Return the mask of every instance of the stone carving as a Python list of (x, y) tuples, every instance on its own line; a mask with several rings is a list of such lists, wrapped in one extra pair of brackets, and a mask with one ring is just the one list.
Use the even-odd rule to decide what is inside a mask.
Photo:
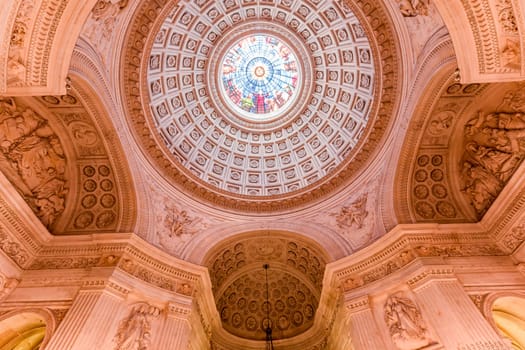
[(523, 143), (525, 136), (525, 114), (522, 106), (514, 106), (514, 100), (523, 100), (525, 93), (521, 91), (507, 93), (504, 100), (509, 102), (504, 106), (505, 110), (485, 114), (480, 112), (465, 125), (464, 134), (465, 150), (462, 161), (462, 190), (468, 198), (480, 219), (501, 191), (525, 156), (525, 147)]
[(45, 226), (51, 229), (55, 221), (63, 211), (65, 207), (65, 199), (67, 191), (65, 172), (66, 168), (66, 161), (60, 141), (46, 121), (30, 108), (17, 107), (14, 98), (0, 98), (0, 169), (8, 179), (17, 189)]
[(426, 16), (428, 15), (429, 0), (399, 0), (399, 8), (401, 12), (404, 17), (414, 17), (419, 15)]
[(128, 4), (128, 0), (98, 0), (93, 9), (91, 17), (86, 23), (85, 30), (86, 35), (90, 40), (99, 50), (104, 55), (107, 51), (112, 38), (112, 33), (115, 27), (119, 15)]
[(487, 294), (469, 294), (469, 296), (472, 301), (481, 312), (483, 312), (483, 304), (487, 296)]
[(415, 211), (419, 218), (426, 220), (433, 220), (437, 219), (446, 220), (457, 218), (457, 211), (451, 200), (448, 189), (449, 185), (445, 173), (445, 168), (446, 160), (443, 155), (437, 154), (422, 154), (417, 158), (416, 167), (414, 173), (414, 186), (412, 192), (412, 200)]
[(503, 237), (502, 241), (503, 245), (512, 251), (514, 251), (525, 239), (525, 223), (523, 223), (519, 225), (515, 227), (514, 227)]
[(115, 350), (145, 350), (149, 349), (151, 342), (151, 320), (158, 317), (160, 313), (159, 309), (146, 303), (140, 303), (135, 305), (129, 315), (121, 321), (116, 335), (114, 341), (116, 343)]
[(358, 229), (363, 228), (365, 218), (368, 216), (368, 212), (366, 208), (368, 194), (364, 194), (349, 205), (341, 208), (340, 213), (336, 214), (336, 218), (337, 224), (339, 228), (348, 229), (352, 227), (355, 224)]
[(26, 64), (24, 55), (26, 39), (26, 36), (29, 29), (28, 26), (31, 22), (31, 17), (34, 7), (33, 1), (22, 1), (13, 28), (11, 35), (8, 57), (7, 76), (9, 84), (16, 85), (20, 85), (26, 81)]
[(165, 208), (166, 215), (164, 218), (163, 225), (167, 229), (169, 238), (176, 237), (180, 237), (183, 235), (192, 235), (196, 233), (196, 225), (200, 222), (201, 218), (194, 218), (189, 216), (186, 210), (182, 210), (178, 209), (175, 205), (166, 205)]
[[(164, 271), (163, 273), (159, 273), (150, 269), (146, 268), (130, 259), (124, 259), (120, 261), (118, 266), (123, 270), (133, 276), (143, 281), (154, 285), (158, 287), (172, 292), (176, 292), (183, 295), (190, 296), (194, 293), (194, 285), (192, 281), (195, 276), (183, 274), (181, 270), (175, 269), (173, 273), (177, 277), (174, 277)], [(189, 279), (184, 281), (183, 276), (187, 277)]]
[(413, 349), (419, 349), (423, 347), (434, 343), (429, 336), (428, 331), (419, 309), (415, 303), (410, 299), (404, 296), (402, 292), (398, 292), (388, 297), (384, 306), (385, 316), (385, 321), (387, 325), (394, 344), (400, 349), (404, 350)]
[(4, 232), (2, 227), (0, 227), (0, 247), (4, 253), (12, 259), (21, 267), (23, 267), (29, 259), (28, 253), (23, 249), (21, 245), (13, 240)]
[(3, 274), (0, 273), (0, 301), (2, 301), (9, 296), (10, 293), (16, 288), (20, 281), (14, 278), (9, 278)]

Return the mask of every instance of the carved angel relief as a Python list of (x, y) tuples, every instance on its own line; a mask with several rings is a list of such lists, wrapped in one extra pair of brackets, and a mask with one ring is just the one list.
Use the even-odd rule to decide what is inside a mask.
[(435, 343), (430, 337), (426, 326), (423, 320), (420, 310), (414, 302), (408, 298), (403, 296), (403, 292), (398, 292), (388, 297), (384, 306), (385, 317), (385, 321), (387, 325), (394, 344), (401, 350), (408, 350), (419, 349), (425, 346)]
[(332, 215), (335, 215), (338, 227), (345, 230), (350, 229), (354, 224), (359, 229), (363, 227), (365, 218), (368, 216), (368, 212), (366, 208), (368, 194), (364, 194), (357, 199), (348, 206), (344, 206), (340, 209), (339, 213)]
[(401, 12), (404, 17), (415, 17), (419, 15), (426, 16), (428, 15), (429, 0), (399, 0), (399, 8)]
[(149, 349), (151, 342), (151, 319), (158, 317), (160, 313), (159, 309), (146, 303), (140, 303), (135, 305), (129, 315), (121, 321), (116, 335), (113, 341), (116, 343), (115, 350), (145, 350)]
[(174, 205), (165, 205), (165, 216), (163, 221), (163, 225), (170, 238), (176, 237), (180, 237), (184, 235), (193, 235), (198, 231), (196, 226), (201, 222), (201, 218), (196, 218), (190, 217), (186, 210), (181, 210)]
[(464, 126), (464, 141), (465, 149), (462, 160), (462, 190), (469, 199), (476, 212), (479, 219), (482, 217), (499, 194), (525, 156), (525, 104), (517, 103), (525, 101), (525, 92), (521, 89), (507, 94), (500, 111), (484, 114), (480, 112)]
[(49, 125), (47, 121), (38, 115), (30, 108), (17, 107), (13, 98), (0, 98), (0, 169), (6, 177), (17, 189), (45, 226), (51, 229), (55, 221), (65, 209), (65, 199), (67, 191), (65, 171), (66, 171), (66, 161), (62, 147), (58, 138)]

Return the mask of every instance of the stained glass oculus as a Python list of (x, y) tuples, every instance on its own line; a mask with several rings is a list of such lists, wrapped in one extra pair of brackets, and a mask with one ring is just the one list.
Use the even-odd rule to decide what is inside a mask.
[(296, 56), (288, 46), (273, 36), (259, 34), (246, 37), (239, 41), (229, 49), (223, 59), (221, 67), (221, 76), (223, 92), (229, 104), (242, 114), (256, 120), (265, 120), (274, 116), (288, 107), (294, 99), (301, 75)]

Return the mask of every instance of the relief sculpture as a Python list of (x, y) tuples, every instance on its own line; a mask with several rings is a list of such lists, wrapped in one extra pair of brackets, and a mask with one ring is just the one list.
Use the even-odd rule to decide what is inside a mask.
[(367, 194), (364, 194), (357, 199), (349, 205), (342, 207), (338, 214), (336, 214), (336, 219), (338, 227), (343, 228), (350, 228), (355, 224), (357, 228), (363, 228), (365, 218), (368, 216), (368, 211), (366, 210), (367, 198)]
[(506, 96), (507, 103), (504, 107), (505, 111), (499, 111), (485, 114), (480, 112), (466, 124), (464, 131), (465, 143), (465, 149), (462, 160), (462, 190), (469, 199), (470, 203), (474, 208), (479, 218), (481, 218), (501, 191), (525, 156), (525, 113), (518, 108), (512, 101), (517, 93), (511, 93)]
[(408, 298), (403, 296), (402, 291), (389, 296), (384, 306), (385, 316), (385, 321), (387, 325), (394, 344), (400, 349), (404, 350), (413, 349), (418, 349), (434, 343), (429, 336), (427, 328), (424, 322), (420, 311), (413, 301)]
[(56, 220), (64, 210), (67, 190), (65, 173), (66, 169), (66, 161), (62, 147), (58, 138), (49, 125), (47, 121), (38, 115), (30, 108), (25, 108), (17, 106), (13, 98), (0, 98), (0, 169), (6, 177), (17, 189), (44, 225), (51, 229)]
[(149, 349), (151, 342), (151, 319), (159, 316), (160, 310), (155, 307), (145, 303), (140, 303), (135, 305), (129, 315), (121, 321), (114, 342), (116, 343), (115, 350), (145, 350)]
[(404, 17), (415, 17), (419, 15), (423, 15), (424, 16), (428, 15), (429, 0), (399, 0), (399, 8), (401, 12)]
[(100, 52), (105, 53), (109, 47), (108, 45), (110, 42), (112, 37), (112, 33), (118, 20), (118, 16), (121, 12), (128, 5), (128, 0), (98, 0), (93, 9), (91, 19), (87, 22), (85, 30), (86, 35), (99, 50)]

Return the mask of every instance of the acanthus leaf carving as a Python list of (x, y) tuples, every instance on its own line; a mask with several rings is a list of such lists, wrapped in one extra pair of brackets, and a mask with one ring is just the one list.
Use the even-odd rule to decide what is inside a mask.
[(26, 251), (20, 244), (16, 242), (4, 232), (3, 227), (0, 226), (0, 249), (12, 259), (20, 266), (24, 266), (29, 260), (29, 255)]

